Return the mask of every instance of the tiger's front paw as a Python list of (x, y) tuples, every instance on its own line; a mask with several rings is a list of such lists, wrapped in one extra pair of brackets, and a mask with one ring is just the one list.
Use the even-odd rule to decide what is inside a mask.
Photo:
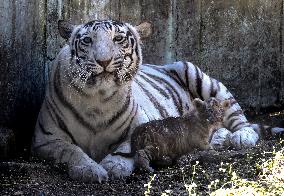
[(258, 134), (252, 129), (254, 128), (249, 127), (245, 127), (233, 133), (231, 138), (230, 140), (233, 147), (237, 149), (249, 148), (255, 146), (259, 138)]
[(99, 163), (108, 171), (109, 176), (113, 178), (120, 178), (131, 175), (134, 169), (134, 162), (133, 158), (127, 158), (117, 155), (113, 156), (109, 154)]
[(100, 165), (97, 163), (93, 161), (91, 162), (87, 162), (81, 165), (73, 165), (69, 167), (69, 175), (72, 179), (87, 182), (97, 182), (101, 183), (103, 181), (107, 181), (108, 179), (108, 174), (106, 170)]

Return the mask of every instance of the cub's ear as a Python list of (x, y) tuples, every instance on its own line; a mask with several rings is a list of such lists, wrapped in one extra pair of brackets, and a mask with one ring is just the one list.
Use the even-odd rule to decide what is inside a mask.
[(62, 38), (67, 39), (69, 39), (70, 38), (73, 31), (75, 27), (75, 26), (66, 21), (62, 20), (59, 20), (58, 22), (58, 26), (59, 32)]
[(231, 101), (229, 100), (225, 100), (222, 102), (222, 106), (225, 110), (231, 107)]
[(204, 109), (206, 106), (204, 102), (205, 101), (200, 100), (202, 99), (196, 98), (193, 100), (193, 105), (197, 110)]
[(152, 34), (152, 24), (148, 22), (144, 22), (140, 24), (141, 25), (135, 26), (135, 27), (140, 36), (141, 39), (144, 39), (148, 37)]

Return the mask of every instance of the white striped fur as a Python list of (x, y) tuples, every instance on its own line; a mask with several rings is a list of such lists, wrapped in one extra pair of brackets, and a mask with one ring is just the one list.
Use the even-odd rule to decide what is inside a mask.
[[(223, 84), (203, 73), (199, 68), (188, 62), (179, 62), (162, 66), (156, 65), (141, 65), (142, 61), (140, 38), (135, 28), (128, 24), (114, 21), (95, 21), (75, 27), (60, 22), (61, 34), (65, 38), (70, 37), (69, 45), (65, 46), (54, 61), (46, 92), (46, 96), (39, 114), (33, 141), (33, 152), (44, 159), (53, 160), (57, 163), (67, 163), (69, 173), (72, 178), (87, 181), (105, 181), (109, 176), (118, 177), (130, 175), (134, 168), (132, 159), (109, 155), (114, 151), (130, 151), (129, 136), (135, 127), (143, 123), (157, 119), (162, 119), (173, 116), (180, 116), (188, 112), (191, 107), (191, 100), (197, 98), (206, 99), (210, 97), (215, 97), (221, 100), (231, 99), (231, 108), (227, 110), (224, 120), (224, 126), (233, 132), (229, 138), (217, 133), (213, 137), (212, 143), (219, 147), (229, 143), (239, 147), (244, 147), (256, 144), (258, 137), (255, 137), (256, 132), (251, 128), (239, 105)], [(259, 130), (255, 125), (254, 129)], [(284, 130), (278, 129), (275, 132)]]

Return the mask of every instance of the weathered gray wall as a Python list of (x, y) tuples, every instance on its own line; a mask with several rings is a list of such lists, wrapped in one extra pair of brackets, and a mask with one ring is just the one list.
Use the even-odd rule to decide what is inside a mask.
[(283, 0), (149, 0), (141, 0), (137, 1), (131, 0), (1, 0), (0, 9), (0, 124), (13, 128), (18, 131), (20, 139), (26, 133), (25, 129), (32, 130), (35, 119), (43, 97), (47, 73), (51, 64), (57, 53), (64, 44), (64, 40), (59, 37), (57, 29), (57, 20), (66, 19), (78, 24), (91, 19), (104, 19), (109, 18), (126, 21), (135, 24), (145, 21), (153, 23), (154, 33), (150, 39), (144, 41), (144, 63), (155, 63), (159, 64), (182, 60), (190, 61), (199, 66), (209, 74), (224, 82), (238, 99), (244, 108), (250, 107), (259, 108), (283, 103), (284, 97), (283, 33)]
[[(0, 125), (13, 128), (16, 132), (17, 139), (20, 149), (22, 146), (23, 138), (30, 138), (33, 131), (25, 131), (34, 129), (33, 128), (37, 113), (39, 109), (44, 92), (45, 78), (46, 45), (45, 32), (45, 22), (46, 10), (43, 1), (37, 1), (31, 0), (27, 1), (1, 0), (0, 7), (0, 93)], [(2, 129), (0, 127), (0, 138), (1, 136)]]
[(281, 103), (284, 99), (284, 71), (282, 42), (283, 44), (283, 0), (234, 0), (230, 1), (220, 0), (141, 0), (137, 1), (129, 0), (101, 0), (93, 1), (75, 0), (71, 1), (57, 0), (48, 2), (48, 17), (53, 18), (49, 21), (47, 41), (48, 59), (53, 59), (60, 48), (57, 39), (57, 20), (63, 18), (78, 23), (96, 18), (103, 19), (108, 17), (129, 22), (133, 24), (138, 24), (142, 21), (150, 21), (154, 27), (154, 33), (150, 39), (144, 41), (144, 63), (155, 63), (159, 64), (182, 60), (190, 61), (198, 65), (209, 74), (224, 82), (234, 94), (244, 107), (251, 107), (256, 108), (269, 106)]

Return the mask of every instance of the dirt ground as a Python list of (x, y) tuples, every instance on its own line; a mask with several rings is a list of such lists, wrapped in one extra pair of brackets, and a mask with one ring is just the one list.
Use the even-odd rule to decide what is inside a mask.
[[(226, 171), (230, 169), (235, 171), (238, 176), (251, 180), (256, 180), (259, 170), (256, 163), (260, 163), (272, 156), (271, 151), (283, 148), (284, 144), (279, 144), (277, 140), (261, 141), (258, 146), (251, 149), (239, 151), (229, 150), (211, 153), (197, 153), (183, 157), (178, 164), (170, 168), (159, 169), (152, 175), (140, 171), (136, 171), (129, 177), (122, 179), (111, 180), (102, 184), (96, 183), (84, 183), (71, 180), (62, 167), (51, 165), (33, 158), (29, 160), (17, 160), (6, 162), (0, 162), (0, 195), (38, 195), (42, 196), (49, 195), (146, 195), (149, 191), (149, 195), (163, 195), (161, 193), (173, 195), (188, 195), (186, 188), (194, 182), (197, 186), (196, 191), (197, 195), (207, 195), (209, 191), (208, 185), (213, 181), (218, 180), (216, 184), (216, 188), (226, 182), (230, 177)], [(276, 116), (272, 116), (265, 114), (251, 120), (276, 126), (284, 126), (284, 114)]]

